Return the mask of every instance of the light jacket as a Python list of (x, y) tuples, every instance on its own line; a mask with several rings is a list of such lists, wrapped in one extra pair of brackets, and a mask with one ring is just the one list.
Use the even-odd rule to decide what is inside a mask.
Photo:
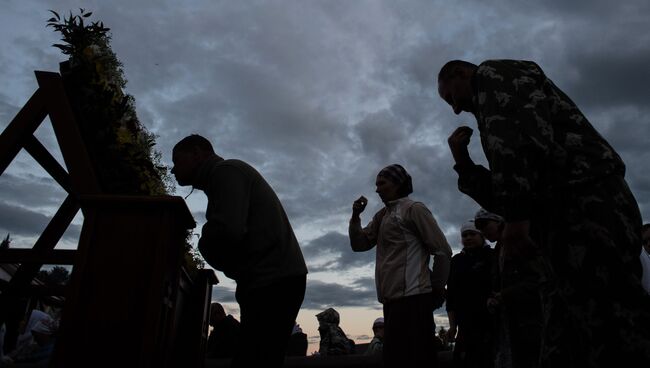
[[(367, 251), (377, 246), (376, 256), (375, 279), (379, 301), (383, 303), (409, 296), (430, 293), (434, 290), (439, 293), (443, 290), (447, 280), (452, 251), (445, 237), (431, 213), (423, 203), (411, 201), (407, 196), (387, 203), (385, 208), (376, 213), (369, 225), (362, 229), (359, 218), (350, 219), (349, 234), (352, 250), (357, 251)], [(433, 273), (428, 267), (431, 254), (434, 258)]]

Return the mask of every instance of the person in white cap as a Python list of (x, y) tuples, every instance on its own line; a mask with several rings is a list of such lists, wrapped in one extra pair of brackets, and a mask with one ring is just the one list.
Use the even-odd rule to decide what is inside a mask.
[[(401, 165), (393, 164), (382, 169), (376, 177), (376, 191), (385, 206), (373, 216), (372, 220), (365, 228), (361, 227), (360, 215), (369, 201), (362, 196), (354, 202), (349, 227), (349, 236), (352, 249), (357, 252), (367, 251), (377, 246), (375, 276), (378, 298), (383, 305), (385, 322), (384, 363), (386, 367), (411, 367), (430, 366), (437, 359), (431, 332), (434, 328), (433, 311), (442, 305), (444, 289), (449, 272), (451, 249), (430, 210), (422, 203), (411, 200), (408, 195), (413, 192), (411, 177)], [(432, 255), (434, 260), (432, 271), (428, 266)]]
[(383, 352), (384, 327), (384, 317), (379, 317), (373, 322), (372, 329), (374, 334), (373, 338), (369, 344), (364, 354), (367, 355), (381, 355)]
[(453, 256), (451, 261), (450, 274), (447, 284), (447, 293), (446, 308), (450, 324), (448, 335), (450, 341), (456, 341), (453, 354), (455, 365), (469, 368), (492, 367), (494, 359), (492, 347), (493, 339), (493, 320), (487, 308), (487, 301), (492, 291), (492, 272), (493, 250), (486, 241), (484, 236), (476, 227), (473, 220), (469, 220), (461, 226), (461, 239), (463, 247), (460, 253)]

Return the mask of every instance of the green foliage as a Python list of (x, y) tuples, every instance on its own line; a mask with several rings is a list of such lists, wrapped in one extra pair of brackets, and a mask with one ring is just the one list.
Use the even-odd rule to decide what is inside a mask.
[[(72, 100), (76, 115), (81, 117), (80, 130), (93, 165), (99, 183), (104, 193), (112, 194), (141, 195), (165, 195), (173, 192), (174, 185), (169, 170), (162, 162), (162, 155), (155, 150), (156, 136), (145, 128), (140, 122), (136, 114), (135, 99), (123, 91), (126, 85), (122, 65), (111, 48), (109, 30), (102, 22), (88, 22), (91, 13), (81, 8), (79, 14), (61, 18), (57, 12), (49, 10), (54, 16), (48, 20), (47, 26), (51, 27), (62, 36), (63, 43), (53, 45), (70, 58), (61, 67), (67, 95)], [(185, 266), (191, 274), (204, 265), (202, 258), (186, 238)]]
[(201, 255), (199, 251), (191, 246), (191, 238), (195, 235), (192, 230), (188, 230), (186, 234), (185, 245), (186, 250), (184, 262), (187, 269), (191, 276), (194, 276), (194, 274), (197, 270), (205, 268), (205, 262)]
[(79, 14), (61, 18), (57, 12), (49, 10), (55, 16), (49, 19), (47, 25), (61, 34), (63, 43), (53, 45), (69, 57), (66, 67), (62, 69), (67, 91), (73, 102), (77, 115), (81, 117), (80, 129), (101, 187), (104, 192), (114, 194), (141, 195), (163, 195), (173, 192), (173, 184), (168, 168), (161, 162), (161, 154), (154, 149), (156, 136), (143, 126), (137, 118), (134, 98), (123, 91), (126, 85), (122, 64), (111, 49), (109, 30), (102, 22), (88, 22), (91, 13), (81, 9)]
[(108, 32), (110, 29), (104, 27), (103, 22), (93, 22), (89, 25), (84, 25), (84, 19), (91, 16), (93, 12), (85, 12), (80, 7), (80, 15), (72, 15), (71, 11), (67, 19), (64, 17), (62, 22), (58, 13), (52, 10), (49, 11), (55, 16), (48, 20), (47, 26), (53, 27), (55, 31), (60, 32), (63, 37), (64, 44), (54, 44), (53, 46), (59, 48), (64, 54), (71, 55), (77, 54), (90, 45), (97, 44), (109, 39)]

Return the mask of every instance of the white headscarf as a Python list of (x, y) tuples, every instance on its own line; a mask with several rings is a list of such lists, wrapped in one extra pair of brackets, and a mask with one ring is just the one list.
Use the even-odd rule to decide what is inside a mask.
[(31, 330), (33, 332), (42, 333), (40, 334), (49, 335), (53, 335), (56, 330), (56, 327), (53, 320), (51, 318), (49, 321), (43, 320), (39, 321)]
[(34, 309), (31, 313), (27, 323), (25, 327), (25, 331), (18, 336), (16, 346), (16, 350), (17, 350), (29, 344), (33, 341), (33, 337), (31, 332), (33, 328), (37, 326), (40, 322), (51, 323), (52, 319), (48, 314), (39, 310)]

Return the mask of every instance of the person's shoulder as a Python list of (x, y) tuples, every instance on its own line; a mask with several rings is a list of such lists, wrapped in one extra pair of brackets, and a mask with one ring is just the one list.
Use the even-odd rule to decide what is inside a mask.
[(230, 167), (244, 169), (254, 169), (251, 165), (246, 162), (242, 160), (236, 159), (224, 159), (217, 164), (217, 166), (222, 167)]
[(479, 69), (484, 68), (530, 68), (540, 68), (536, 62), (528, 60), (501, 59), (489, 59), (480, 63), (478, 67)]
[(488, 78), (502, 81), (510, 76), (526, 75), (531, 76), (541, 76), (544, 74), (540, 66), (536, 62), (527, 60), (497, 59), (490, 59), (482, 62), (478, 67), (476, 73), (479, 78)]
[(451, 261), (455, 263), (458, 262), (462, 261), (465, 257), (465, 253), (463, 252), (458, 252), (451, 257)]
[(405, 203), (406, 209), (411, 212), (409, 213), (416, 214), (432, 214), (432, 211), (422, 202), (409, 199)]
[(213, 168), (213, 173), (217, 173), (221, 175), (232, 175), (237, 176), (238, 174), (246, 177), (250, 177), (255, 176), (259, 174), (252, 166), (244, 161), (237, 159), (224, 159), (215, 164)]
[(487, 245), (482, 248), (480, 254), (482, 258), (486, 258), (489, 260), (492, 258), (495, 251), (491, 246)]
[(386, 213), (387, 209), (386, 207), (382, 207), (381, 209), (376, 212), (373, 216), (373, 221), (377, 221), (381, 220)]

